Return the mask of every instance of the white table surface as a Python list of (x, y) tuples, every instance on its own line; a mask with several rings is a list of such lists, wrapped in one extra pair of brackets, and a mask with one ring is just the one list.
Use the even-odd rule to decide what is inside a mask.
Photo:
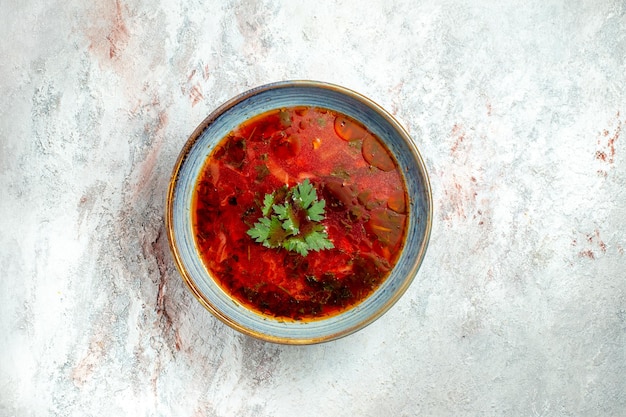
[[(548, 1), (281, 1), (0, 0), (0, 306), (0, 416), (497, 416), (626, 416), (626, 4), (622, 0)], [(207, 114), (229, 98), (259, 84), (286, 79), (311, 79), (336, 83), (356, 90), (383, 105), (407, 128), (425, 158), (432, 182), (435, 213), (430, 247), (422, 267), (409, 291), (386, 315), (357, 334), (329, 343), (299, 347), (268, 344), (239, 334), (208, 314), (185, 288), (170, 256), (163, 221), (165, 195), (173, 164), (186, 139)]]

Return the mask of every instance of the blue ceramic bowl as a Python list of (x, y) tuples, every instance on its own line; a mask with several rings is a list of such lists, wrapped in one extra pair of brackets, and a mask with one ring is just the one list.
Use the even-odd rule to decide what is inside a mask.
[[(272, 342), (290, 344), (312, 344), (336, 339), (361, 329), (381, 316), (401, 297), (415, 277), (426, 252), (432, 224), (432, 196), (428, 177), (424, 163), (412, 139), (394, 118), (378, 105), (360, 94), (339, 86), (313, 81), (284, 81), (255, 88), (236, 97), (221, 106), (208, 116), (193, 133), (184, 147), (176, 163), (168, 192), (166, 208), (166, 223), (170, 246), (177, 266), (187, 286), (204, 307), (229, 326), (248, 335)], [(221, 288), (206, 269), (199, 255), (193, 236), (191, 208), (194, 188), (206, 159), (218, 143), (231, 131), (250, 118), (270, 110), (293, 106), (311, 106), (327, 108), (347, 115), (359, 121), (382, 140), (394, 155), (405, 177), (409, 199), (408, 231), (403, 251), (390, 275), (373, 294), (354, 307), (338, 315), (314, 321), (285, 321), (261, 315), (240, 304)]]

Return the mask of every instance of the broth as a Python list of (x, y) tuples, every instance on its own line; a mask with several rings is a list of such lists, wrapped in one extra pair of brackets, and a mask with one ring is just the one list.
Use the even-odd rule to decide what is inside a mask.
[(236, 300), (263, 315), (295, 320), (314, 320), (335, 315), (366, 299), (392, 271), (404, 244), (409, 203), (404, 180), (395, 160), (380, 140), (359, 123), (338, 112), (316, 107), (294, 107), (269, 111), (246, 122), (228, 134), (210, 154), (195, 187), (192, 211), (195, 241), (204, 264), (223, 289)]

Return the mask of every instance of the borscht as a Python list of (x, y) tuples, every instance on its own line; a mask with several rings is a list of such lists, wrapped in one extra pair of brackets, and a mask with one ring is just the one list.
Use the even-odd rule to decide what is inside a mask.
[(332, 110), (316, 107), (302, 106), (272, 110), (248, 120), (225, 136), (211, 153), (204, 165), (195, 187), (192, 208), (193, 229), (196, 246), (206, 268), (223, 289), (235, 300), (262, 315), (284, 320), (315, 320), (335, 315), (363, 301), (387, 278), (400, 255), (405, 239), (409, 202), (403, 176), (395, 159), (380, 139), (354, 119)]

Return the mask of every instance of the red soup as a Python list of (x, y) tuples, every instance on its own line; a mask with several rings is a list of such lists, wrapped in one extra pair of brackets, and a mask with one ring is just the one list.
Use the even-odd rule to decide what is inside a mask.
[(225, 137), (211, 153), (196, 184), (193, 206), (193, 222), (196, 244), (206, 267), (224, 290), (239, 302), (262, 314), (283, 319), (314, 320), (337, 314), (367, 298), (390, 273), (404, 245), (408, 203), (404, 180), (395, 160), (378, 138), (356, 121), (334, 111), (313, 107), (295, 107), (270, 111), (244, 123)]

